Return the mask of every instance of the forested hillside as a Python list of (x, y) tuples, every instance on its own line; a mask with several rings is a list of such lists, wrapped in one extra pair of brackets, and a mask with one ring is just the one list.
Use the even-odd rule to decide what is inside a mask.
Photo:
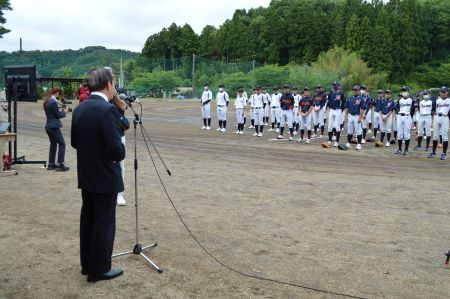
[[(133, 59), (138, 54), (129, 51), (121, 50), (112, 50), (97, 46), (95, 47), (87, 47), (82, 49), (76, 50), (48, 51), (23, 51), (23, 53), (15, 52), (11, 53), (0, 51), (0, 69), (3, 75), (3, 69), (5, 65), (24, 64), (36, 64), (39, 75), (44, 76), (67, 77), (79, 77), (86, 73), (91, 68), (97, 66), (108, 66), (119, 63), (121, 57), (125, 60)], [(0, 87), (4, 86), (4, 76), (0, 75)]]
[(441, 63), (450, 60), (450, 1), (434, 0), (398, 0), (388, 1), (374, 0), (370, 1), (356, 0), (273, 0), (268, 8), (256, 8), (248, 10), (236, 10), (233, 16), (217, 28), (207, 25), (198, 36), (188, 24), (181, 27), (173, 24), (148, 38), (141, 54), (147, 57), (173, 59), (195, 53), (207, 58), (231, 62), (250, 61), (254, 59), (262, 63), (285, 65), (289, 63), (301, 64), (316, 61), (320, 53), (338, 46), (359, 54), (375, 72), (386, 72), (390, 81), (399, 82), (411, 79), (426, 79), (427, 83), (436, 84), (446, 77), (433, 78), (433, 82), (422, 76), (416, 77), (414, 73), (417, 66), (430, 62), (433, 66), (441, 67)]

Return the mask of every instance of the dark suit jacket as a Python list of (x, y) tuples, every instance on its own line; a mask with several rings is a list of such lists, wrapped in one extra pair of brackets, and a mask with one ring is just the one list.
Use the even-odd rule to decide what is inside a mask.
[(107, 102), (101, 97), (97, 95), (91, 95), (88, 99), (77, 107), (73, 112), (71, 134), (71, 144), (77, 151), (78, 188), (88, 192), (101, 193), (118, 193), (124, 191), (124, 186), (119, 162), (125, 158), (125, 148), (121, 140), (122, 130), (120, 126), (123, 115), (117, 107)]
[(52, 98), (51, 97), (44, 108), (45, 113), (47, 119), (45, 128), (48, 129), (62, 128), (63, 126), (59, 118), (63, 118), (67, 116), (66, 115), (64, 111), (60, 111), (58, 108), (58, 104), (56, 100)]

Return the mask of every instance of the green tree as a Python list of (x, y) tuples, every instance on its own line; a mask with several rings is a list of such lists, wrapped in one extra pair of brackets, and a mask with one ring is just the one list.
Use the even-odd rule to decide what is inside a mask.
[(177, 87), (182, 83), (182, 79), (173, 71), (157, 71), (153, 72), (148, 72), (142, 73), (131, 82), (131, 87), (135, 88), (138, 92), (144, 93), (149, 91), (159, 96), (165, 91), (170, 91)]
[(276, 65), (269, 65), (264, 67), (256, 69), (251, 74), (255, 80), (256, 85), (263, 86), (269, 88), (277, 86), (281, 88), (285, 84), (290, 83), (289, 80), (290, 79), (289, 75), (289, 71), (288, 67), (280, 67)]
[(4, 34), (5, 34), (11, 31), (3, 26), (2, 25), (6, 23), (6, 20), (4, 16), (4, 11), (7, 10), (12, 10), (9, 0), (0, 0), (0, 38), (2, 38)]
[(393, 41), (389, 25), (389, 18), (387, 12), (383, 8), (379, 14), (375, 26), (375, 30), (373, 34), (373, 38), (369, 44), (368, 52), (364, 55), (369, 66), (373, 68), (376, 71), (382, 71), (390, 73), (393, 61), (392, 55)]
[(355, 52), (359, 50), (359, 40), (360, 40), (358, 35), (359, 33), (359, 23), (358, 18), (356, 14), (353, 14), (350, 19), (348, 23), (345, 31), (346, 35), (346, 49), (350, 50)]
[(186, 24), (181, 28), (181, 31), (179, 41), (180, 50), (183, 56), (189, 56), (196, 53), (198, 50), (198, 40), (199, 38), (190, 25)]

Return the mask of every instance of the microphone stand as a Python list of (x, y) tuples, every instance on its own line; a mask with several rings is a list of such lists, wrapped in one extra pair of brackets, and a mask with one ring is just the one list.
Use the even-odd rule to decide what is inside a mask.
[(113, 253), (112, 258), (117, 257), (134, 254), (142, 256), (158, 273), (163, 273), (163, 270), (159, 268), (156, 264), (143, 253), (143, 250), (156, 247), (158, 243), (154, 243), (144, 246), (142, 246), (139, 241), (138, 203), (138, 177), (137, 172), (138, 168), (137, 151), (137, 125), (139, 124), (140, 127), (142, 127), (142, 121), (140, 115), (136, 113), (131, 103), (127, 102), (127, 106), (130, 107), (134, 114), (134, 119), (133, 123), (134, 131), (134, 166), (135, 186), (134, 184), (135, 192), (135, 232), (136, 242), (132, 251), (114, 254)]

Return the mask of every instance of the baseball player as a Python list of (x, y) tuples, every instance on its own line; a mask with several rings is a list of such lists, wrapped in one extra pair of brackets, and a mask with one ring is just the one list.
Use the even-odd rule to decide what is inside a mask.
[(256, 93), (253, 98), (253, 110), (255, 126), (255, 133), (252, 135), (258, 137), (262, 137), (263, 135), (264, 121), (263, 123), (264, 113), (264, 98), (261, 92), (261, 88), (257, 86), (256, 90)]
[[(248, 96), (243, 86), (239, 86), (241, 87), (238, 87), (238, 91), (237, 96), (239, 95), (239, 90), (241, 90), (242, 88), (243, 92), (243, 96), (245, 99), (245, 106), (247, 105), (248, 101)], [(244, 110), (244, 125), (245, 127), (246, 119), (245, 108)]]
[(446, 160), (446, 155), (448, 147), (448, 136), (449, 124), (450, 102), (450, 98), (448, 98), (448, 86), (444, 86), (440, 88), (440, 95), (436, 102), (436, 111), (434, 119), (433, 132), (433, 144), (432, 153), (427, 158), (436, 158), (436, 150), (438, 145), (439, 137), (441, 134), (443, 145), (443, 149), (440, 160)]
[(280, 121), (281, 115), (280, 104), (281, 94), (279, 93), (279, 89), (280, 88), (277, 87), (273, 88), (273, 92), (271, 99), (271, 129), (269, 129), (269, 133), (270, 132), (275, 130), (275, 122), (277, 125), (276, 133), (280, 132)]
[(367, 103), (365, 104), (366, 108), (364, 114), (362, 125), (362, 133), (363, 135), (362, 140), (362, 144), (366, 144), (366, 137), (367, 133), (371, 134), (372, 120), (372, 115), (371, 111), (372, 105), (372, 99), (369, 94), (368, 89), (365, 85), (360, 86), (360, 90), (361, 98)]
[(203, 125), (202, 130), (209, 130), (211, 129), (210, 124), (211, 126), (211, 113), (210, 115), (212, 97), (212, 93), (209, 89), (209, 85), (207, 82), (204, 86), (204, 90), (202, 94), (201, 101), (201, 109), (203, 121)]
[(298, 92), (298, 88), (296, 87), (293, 88), (294, 98), (293, 119), (294, 135), (295, 135), (298, 133), (299, 129), (299, 121), (300, 123), (298, 112), (299, 114), (299, 103), (302, 97)]
[(229, 102), (229, 98), (228, 93), (225, 91), (223, 83), (219, 86), (219, 90), (216, 96), (217, 107), (217, 111), (219, 126), (219, 128), (217, 128), (217, 131), (224, 132), (226, 132), (226, 126), (227, 122), (226, 118), (227, 114), (227, 109)]
[[(323, 138), (325, 122), (324, 119), (326, 116), (326, 104), (327, 96), (323, 89), (322, 85), (318, 84), (316, 88), (316, 91), (314, 95), (314, 109), (313, 113), (314, 129), (314, 133), (312, 137), (313, 138), (317, 137), (317, 135), (319, 139)], [(320, 127), (320, 135), (318, 135), (319, 133), (319, 125)]]
[[(398, 139), (397, 141), (398, 145), (398, 149), (394, 154), (400, 154), (407, 155), (409, 151), (408, 151), (410, 140), (411, 124), (412, 120), (410, 115), (413, 102), (409, 94), (409, 89), (406, 85), (401, 88), (401, 94), (402, 98), (398, 101), (398, 115), (397, 119)], [(405, 148), (402, 153), (402, 145), (404, 139), (405, 144)]]
[(333, 135), (334, 133), (336, 136), (336, 140), (332, 146), (337, 147), (339, 143), (341, 131), (341, 116), (345, 103), (345, 96), (343, 92), (339, 89), (339, 84), (336, 80), (333, 85), (333, 89), (330, 92), (328, 96), (328, 103), (327, 105), (330, 109), (328, 118), (328, 143), (330, 144), (332, 143)]
[(425, 131), (426, 140), (426, 144), (425, 151), (429, 151), (430, 139), (431, 141), (431, 136), (432, 114), (433, 116), (435, 111), (434, 106), (428, 92), (424, 91), (422, 94), (422, 98), (418, 105), (418, 110), (415, 114), (417, 119), (418, 131), (418, 143), (414, 150), (422, 150), (422, 143), (424, 132)]
[(380, 112), (381, 114), (382, 105), (384, 97), (384, 90), (380, 89), (377, 93), (377, 97), (373, 102), (373, 128), (374, 134), (371, 141), (375, 141), (379, 130), (380, 128), (381, 117)]
[(380, 116), (381, 114), (380, 127), (381, 134), (380, 141), (383, 143), (387, 132), (387, 139), (385, 146), (389, 148), (390, 144), (391, 137), (393, 117), (395, 114), (395, 108), (396, 104), (392, 98), (392, 93), (390, 90), (386, 90), (384, 98), (381, 101), (381, 107)]
[(285, 128), (286, 122), (288, 126), (290, 134), (289, 141), (293, 141), (293, 115), (294, 97), (291, 93), (290, 91), (290, 87), (286, 84), (284, 87), (284, 93), (281, 97), (280, 102), (281, 113), (280, 130), (280, 135), (276, 137), (278, 138), (276, 139), (283, 139), (283, 133)]
[(264, 125), (268, 126), (269, 124), (270, 109), (270, 105), (271, 97), (269, 93), (268, 94), (265, 87), (262, 88), (262, 92), (264, 99)]
[(420, 117), (419, 109), (420, 99), (420, 95), (416, 95), (415, 98), (414, 100), (413, 98), (413, 103), (411, 111), (412, 123), (412, 130), (416, 130), (418, 125), (417, 123)]
[(346, 145), (347, 148), (351, 148), (351, 142), (353, 134), (357, 134), (357, 143), (356, 150), (361, 150), (362, 134), (362, 121), (365, 113), (366, 107), (366, 101), (363, 100), (360, 94), (360, 87), (355, 85), (352, 89), (354, 94), (345, 102), (345, 121), (348, 123), (347, 128), (348, 132), (347, 139), (348, 141)]
[[(310, 91), (308, 87), (304, 87), (303, 92), (303, 97), (300, 98), (298, 113), (298, 118), (300, 122), (300, 137), (297, 142), (303, 142), (304, 139), (305, 143), (308, 144), (310, 143), (311, 133), (312, 114), (313, 108), (313, 99), (310, 95)], [(305, 127), (307, 131), (307, 136), (306, 140), (304, 138)]]
[(239, 89), (237, 97), (235, 101), (234, 105), (236, 109), (236, 115), (237, 119), (238, 129), (235, 133), (236, 134), (242, 135), (244, 132), (244, 117), (245, 113), (246, 99), (244, 95), (244, 91), (243, 89)]
[[(257, 93), (256, 88), (253, 88), (252, 91), (252, 95), (251, 95), (249, 100), (248, 101), (248, 105), (250, 105), (250, 111), (251, 125), (247, 128), (252, 129), (254, 128), (254, 122), (255, 124), (254, 117), (254, 107), (253, 105), (254, 101), (254, 97), (256, 94)], [(244, 121), (245, 123), (245, 118)]]
[(393, 144), (397, 143), (398, 137), (397, 121), (399, 110), (399, 104), (398, 106), (399, 101), (401, 98), (401, 94), (398, 94), (398, 96), (396, 100), (395, 101), (395, 107), (392, 122), (392, 128), (394, 135), (394, 139), (391, 139), (390, 143)]

